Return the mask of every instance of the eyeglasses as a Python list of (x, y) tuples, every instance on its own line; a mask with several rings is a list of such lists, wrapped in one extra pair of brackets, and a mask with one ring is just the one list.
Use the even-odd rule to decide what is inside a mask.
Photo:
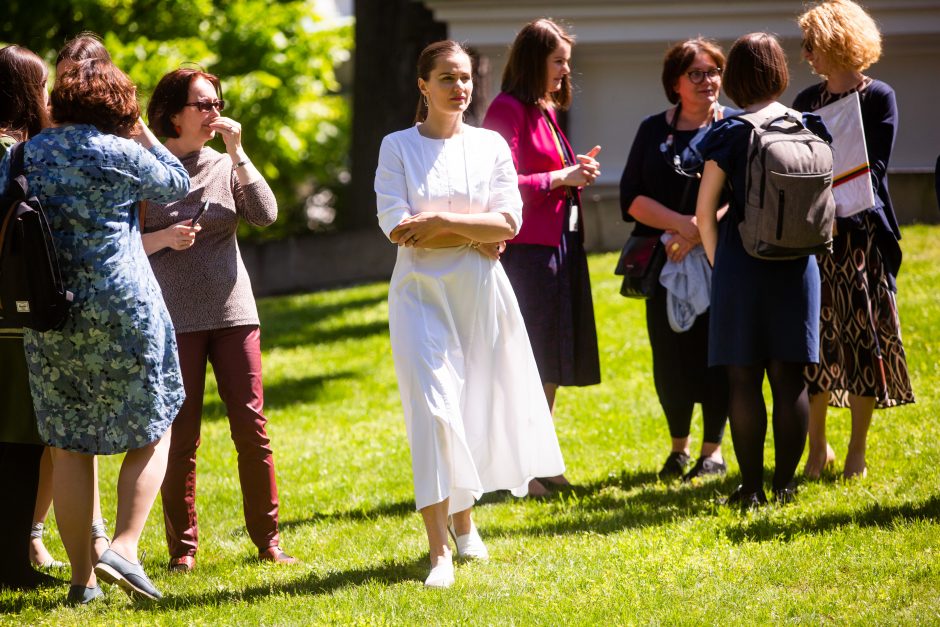
[(706, 71), (700, 70), (693, 70), (686, 73), (686, 74), (692, 84), (700, 84), (704, 81), (706, 77), (710, 79), (719, 78), (722, 76), (723, 70), (719, 66)]
[(225, 106), (225, 100), (214, 100), (210, 101), (205, 101), (186, 103), (184, 106), (196, 107), (200, 112), (209, 112), (213, 109), (216, 109), (220, 112), (224, 110)]

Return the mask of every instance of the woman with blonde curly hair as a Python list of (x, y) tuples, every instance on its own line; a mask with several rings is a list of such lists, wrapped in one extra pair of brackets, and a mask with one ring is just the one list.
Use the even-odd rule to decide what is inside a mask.
[(833, 254), (820, 257), (821, 290), (820, 363), (807, 366), (806, 375), (810, 393), (809, 455), (803, 473), (814, 479), (835, 462), (835, 454), (825, 437), (827, 405), (851, 408), (852, 429), (843, 471), (844, 478), (866, 475), (866, 440), (874, 409), (914, 402), (902, 341), (895, 299), (896, 280), (902, 257), (898, 241), (901, 236), (887, 187), (887, 169), (896, 134), (898, 116), (894, 90), (889, 85), (862, 73), (881, 57), (881, 35), (873, 19), (852, 0), (827, 0), (806, 10), (797, 20), (803, 35), (803, 57), (824, 81), (802, 91), (794, 100), (794, 109), (811, 112), (853, 93), (858, 93), (875, 201), (873, 208), (850, 217), (838, 219)]

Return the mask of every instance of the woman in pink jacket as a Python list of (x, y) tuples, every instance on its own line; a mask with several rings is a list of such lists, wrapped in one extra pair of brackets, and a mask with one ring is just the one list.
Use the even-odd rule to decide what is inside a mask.
[[(540, 19), (524, 26), (514, 41), (502, 79), (501, 92), (489, 107), (482, 126), (499, 132), (510, 146), (524, 205), (522, 229), (508, 245), (501, 260), (519, 301), (549, 406), (553, 409), (557, 386), (589, 386), (600, 382), (599, 358), (588, 267), (583, 245), (583, 220), (581, 215), (580, 188), (594, 182), (601, 169), (594, 158), (601, 147), (595, 147), (586, 155), (576, 155), (558, 124), (555, 111), (568, 109), (571, 101), (570, 60), (573, 37), (549, 19)], [(531, 495), (545, 495), (547, 486), (567, 485), (564, 475), (533, 480), (528, 490)]]

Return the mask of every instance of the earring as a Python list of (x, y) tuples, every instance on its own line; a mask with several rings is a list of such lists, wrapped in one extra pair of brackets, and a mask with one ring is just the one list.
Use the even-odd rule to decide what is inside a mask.
[(429, 108), (429, 100), (427, 94), (421, 94), (423, 95), (424, 103), (426, 108)]

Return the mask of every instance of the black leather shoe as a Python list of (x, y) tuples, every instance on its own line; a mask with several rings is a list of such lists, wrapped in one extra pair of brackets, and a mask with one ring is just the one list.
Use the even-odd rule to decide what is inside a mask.
[(86, 587), (80, 584), (74, 584), (70, 586), (66, 600), (66, 604), (71, 606), (82, 605), (86, 605), (103, 596), (103, 592), (97, 584), (92, 587)]
[(681, 477), (685, 472), (685, 468), (691, 462), (691, 457), (685, 453), (675, 451), (670, 453), (658, 475), (660, 480), (666, 480)]
[(739, 485), (725, 501), (726, 505), (739, 508), (745, 510), (756, 509), (768, 503), (766, 496), (762, 489), (751, 492), (744, 491), (743, 485)]
[(700, 457), (696, 462), (692, 469), (682, 477), (682, 482), (688, 482), (697, 477), (712, 475), (725, 475), (727, 471), (727, 465), (722, 461), (716, 461), (710, 458), (706, 458)]
[(779, 489), (773, 488), (773, 498), (776, 503), (780, 505), (788, 504), (794, 501), (797, 493), (797, 487), (795, 481), (791, 481), (786, 487)]
[(132, 563), (109, 548), (101, 557), (94, 568), (96, 576), (109, 583), (118, 585), (135, 601), (144, 599), (155, 600), (162, 598), (162, 595), (146, 575), (140, 564)]

